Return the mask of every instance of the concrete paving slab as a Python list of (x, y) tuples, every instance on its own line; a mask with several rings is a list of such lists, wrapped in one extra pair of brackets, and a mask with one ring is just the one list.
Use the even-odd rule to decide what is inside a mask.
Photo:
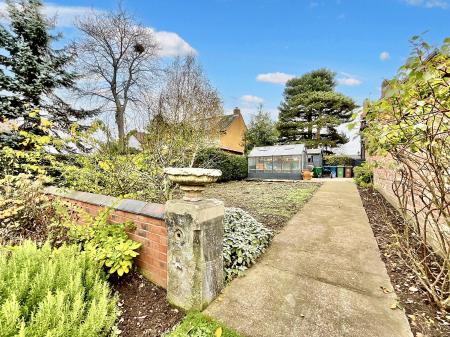
[(407, 320), (403, 311), (390, 309), (396, 298), (395, 293), (383, 293), (382, 288), (393, 289), (385, 268), (379, 256), (379, 251), (355, 185), (348, 181), (327, 181), (316, 193), (308, 204), (297, 214), (291, 220), (282, 232), (277, 235), (268, 251), (258, 264), (251, 268), (244, 277), (235, 279), (204, 312), (249, 337), (412, 337)]

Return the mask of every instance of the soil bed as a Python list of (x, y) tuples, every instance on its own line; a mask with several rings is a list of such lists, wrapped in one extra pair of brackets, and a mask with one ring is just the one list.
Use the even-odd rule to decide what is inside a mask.
[(379, 247), (382, 259), (385, 264), (392, 283), (399, 298), (400, 303), (404, 308), (414, 335), (417, 337), (437, 337), (450, 336), (450, 313), (442, 311), (430, 301), (426, 291), (422, 288), (420, 282), (401, 257), (400, 253), (395, 244), (396, 242), (394, 227), (400, 229), (403, 223), (401, 216), (384, 198), (379, 192), (371, 189), (359, 189), (359, 192)]
[(119, 307), (122, 312), (118, 320), (118, 327), (121, 332), (120, 336), (129, 337), (145, 336), (156, 337), (162, 336), (165, 332), (169, 331), (184, 317), (184, 313), (177, 309), (170, 306), (166, 300), (166, 291), (147, 280), (137, 272), (133, 271), (118, 280), (111, 280), (113, 289), (118, 292), (119, 298)]
[(276, 231), (280, 230), (288, 221), (306, 203), (321, 184), (309, 182), (300, 182), (296, 181), (290, 182), (248, 181), (236, 181), (232, 182), (214, 184), (208, 187), (204, 193), (207, 198), (215, 198), (224, 201), (226, 207), (236, 207), (241, 208), (249, 213), (265, 226)]

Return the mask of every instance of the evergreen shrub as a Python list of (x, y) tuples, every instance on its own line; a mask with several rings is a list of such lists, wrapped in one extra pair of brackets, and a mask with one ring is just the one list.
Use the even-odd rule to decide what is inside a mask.
[(41, 248), (30, 241), (26, 241), (21, 245), (7, 248), (3, 246), (0, 251), (0, 336), (16, 336), (39, 337), (43, 336), (62, 337), (85, 337), (116, 336), (115, 322), (118, 313), (116, 308), (117, 300), (111, 293), (110, 289), (102, 274), (101, 269), (95, 261), (90, 258), (75, 245), (65, 246), (53, 250), (48, 243)]
[(371, 165), (366, 162), (365, 162), (360, 166), (354, 167), (353, 171), (354, 173), (354, 179), (357, 185), (364, 188), (371, 187), (373, 186), (373, 169)]
[(354, 159), (348, 156), (344, 155), (330, 154), (332, 155), (325, 155), (324, 157), (324, 161), (326, 165), (337, 166), (349, 166), (349, 165), (353, 166), (355, 161), (354, 160)]
[(248, 167), (247, 158), (244, 156), (227, 153), (219, 149), (215, 148), (210, 148), (202, 150), (198, 155), (194, 166), (199, 167), (214, 169), (218, 169), (222, 171), (222, 175), (219, 179), (219, 182), (224, 182), (236, 180), (241, 180), (246, 178), (248, 174)]

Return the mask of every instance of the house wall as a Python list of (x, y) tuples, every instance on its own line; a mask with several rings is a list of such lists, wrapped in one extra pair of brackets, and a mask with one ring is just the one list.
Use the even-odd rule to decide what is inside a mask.
[[(317, 167), (319, 167), (323, 166), (322, 154), (310, 154), (308, 155), (307, 156), (308, 160), (307, 161), (307, 165), (313, 165)], [(309, 158), (311, 158), (311, 162), (310, 163)]]
[(122, 223), (130, 221), (135, 225), (135, 229), (131, 231), (127, 231), (129, 238), (142, 244), (139, 250), (139, 254), (134, 260), (143, 275), (156, 284), (167, 289), (167, 251), (168, 243), (167, 228), (164, 219), (164, 205), (128, 199), (124, 199), (120, 200), (109, 196), (83, 192), (76, 192), (62, 193), (52, 187), (45, 191), (47, 193), (68, 201), (72, 204), (81, 208), (92, 216), (96, 216), (104, 207), (111, 207), (113, 210), (110, 215), (108, 221), (111, 223)]
[(234, 120), (227, 129), (225, 133), (220, 136), (220, 146), (222, 150), (231, 151), (237, 153), (243, 154), (245, 149), (244, 143), (246, 127), (243, 118), (239, 113), (239, 117), (234, 119)]

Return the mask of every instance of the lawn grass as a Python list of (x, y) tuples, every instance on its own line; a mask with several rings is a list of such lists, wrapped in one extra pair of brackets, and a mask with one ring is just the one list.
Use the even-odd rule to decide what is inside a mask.
[(204, 194), (210, 198), (215, 198), (224, 201), (226, 207), (236, 207), (241, 208), (248, 212), (260, 222), (269, 228), (276, 230), (280, 230), (289, 220), (293, 215), (299, 211), (321, 184), (316, 183), (295, 181), (294, 182), (235, 181), (226, 183), (214, 184), (207, 188)]
[(181, 323), (177, 326), (175, 330), (168, 334), (163, 337), (244, 337), (233, 330), (226, 327), (222, 324), (198, 312), (189, 312), (185, 317)]

